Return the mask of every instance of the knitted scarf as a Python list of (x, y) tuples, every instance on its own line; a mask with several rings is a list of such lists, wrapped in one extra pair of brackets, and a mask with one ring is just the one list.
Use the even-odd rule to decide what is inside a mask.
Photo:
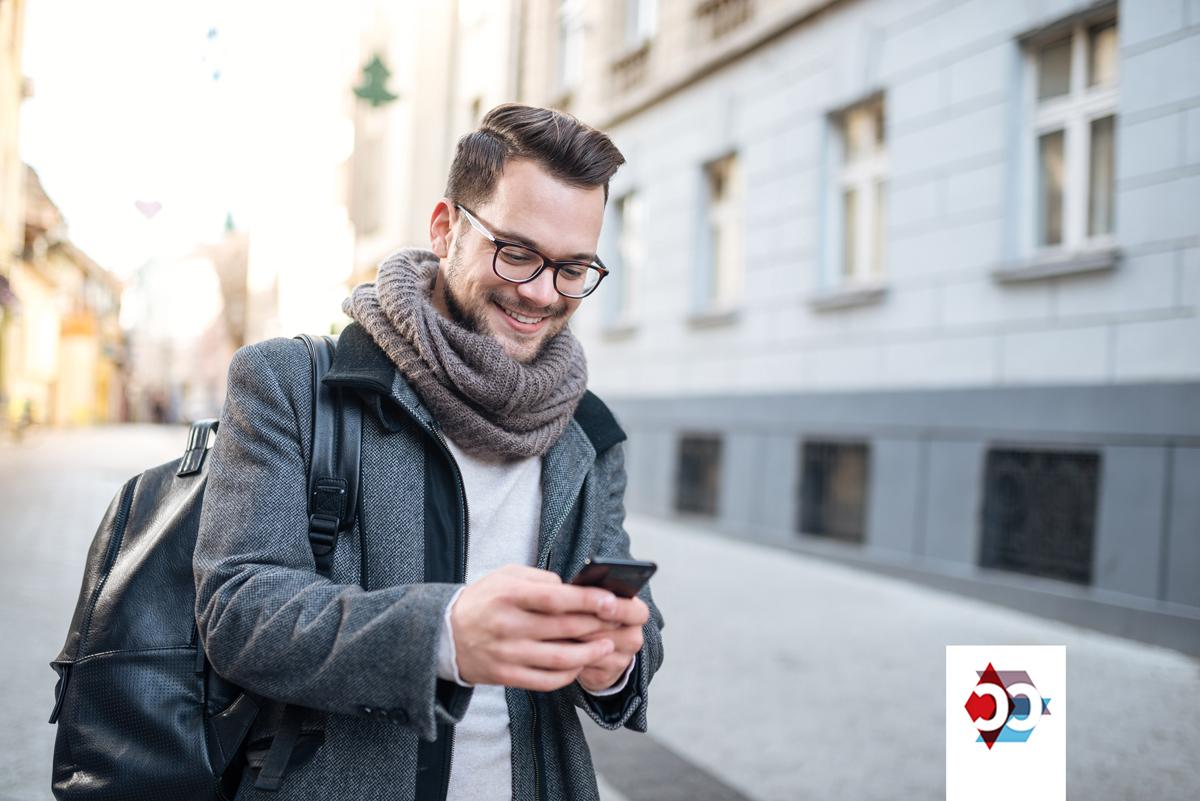
[(544, 454), (564, 431), (587, 387), (587, 369), (583, 348), (566, 326), (549, 341), (534, 362), (521, 363), (508, 356), (494, 336), (473, 332), (438, 312), (432, 304), (431, 293), (439, 264), (437, 256), (429, 251), (413, 248), (396, 251), (380, 265), (375, 283), (359, 284), (343, 302), (343, 311), (362, 326), (378, 346), (383, 349), (423, 399), (442, 429), (465, 451), (482, 459), (506, 461)]

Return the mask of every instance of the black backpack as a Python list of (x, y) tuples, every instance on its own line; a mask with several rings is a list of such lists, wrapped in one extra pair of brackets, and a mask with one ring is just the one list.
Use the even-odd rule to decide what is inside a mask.
[[(233, 798), (248, 762), (244, 741), (266, 699), (222, 679), (208, 663), (195, 625), (193, 557), (207, 472), (205, 455), (219, 421), (210, 419), (193, 423), (182, 458), (147, 470), (128, 481), (110, 505), (90, 546), (75, 611), (64, 648), (50, 665), (59, 675), (50, 723), (57, 723), (52, 780), (53, 795), (59, 800), (142, 799), (149, 801), (209, 801)], [(319, 573), (328, 577), (338, 534), (350, 529), (356, 514), (361, 441), (361, 407), (355, 397), (334, 392), (320, 384), (334, 354), (334, 339), (302, 336), (311, 357), (314, 400), (312, 458), (309, 467), (309, 536)], [(287, 705), (279, 731), (266, 752), (249, 761), (258, 769), (257, 788), (277, 790), (284, 773), (304, 758), (296, 749), (302, 709)]]

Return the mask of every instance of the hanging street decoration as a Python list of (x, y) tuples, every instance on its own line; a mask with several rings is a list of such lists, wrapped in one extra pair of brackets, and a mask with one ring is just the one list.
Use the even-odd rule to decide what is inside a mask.
[(386, 86), (387, 81), (391, 74), (378, 54), (375, 54), (367, 65), (362, 68), (362, 83), (353, 89), (356, 96), (369, 102), (372, 107), (379, 107), (396, 100), (398, 96), (391, 93)]

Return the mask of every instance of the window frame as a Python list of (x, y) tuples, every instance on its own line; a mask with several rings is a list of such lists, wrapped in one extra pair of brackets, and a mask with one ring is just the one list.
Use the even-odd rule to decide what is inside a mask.
[[(634, 186), (614, 196), (610, 205), (612, 217), (607, 225), (612, 225), (602, 235), (607, 243), (613, 264), (606, 285), (608, 291), (604, 305), (604, 324), (606, 329), (633, 327), (638, 320), (641, 276), (648, 257), (648, 249), (646, 239), (648, 235), (646, 197), (645, 189)], [(631, 200), (639, 207), (632, 216), (637, 219), (631, 229), (627, 205)]]
[[(1112, 84), (1088, 87), (1090, 32), (1109, 23), (1115, 25), (1119, 39), (1120, 22), (1114, 8), (1109, 8), (1098, 14), (1081, 15), (1022, 41), (1023, 89), (1026, 125), (1022, 126), (1023, 157), (1022, 162), (1023, 190), (1020, 227), (1021, 252), (1029, 256), (1054, 258), (1078, 252), (1113, 248), (1116, 243), (1117, 192), (1114, 184), (1110, 207), (1114, 221), (1111, 232), (1089, 235), (1092, 127), (1095, 121), (1112, 116), (1114, 141), (1119, 135), (1120, 50), (1117, 48), (1118, 68)], [(1040, 143), (1042, 136), (1063, 131), (1063, 154), (1064, 170), (1061, 220), (1061, 241), (1056, 244), (1041, 244), (1040, 232), (1044, 217), (1041, 191)], [(1067, 94), (1043, 100), (1038, 100), (1039, 56), (1042, 49), (1068, 37), (1070, 41), (1070, 76)]]
[[(797, 453), (798, 465), (795, 495), (796, 504), (793, 530), (802, 538), (834, 541), (861, 547), (868, 543), (869, 536), (872, 483), (874, 477), (873, 458), (874, 447), (870, 439), (813, 434), (800, 439)], [(820, 474), (823, 479), (835, 478), (836, 467), (845, 467), (837, 460), (860, 458), (861, 474), (861, 486), (856, 486), (859, 504), (852, 509), (837, 506), (836, 487), (831, 483), (819, 483), (813, 468), (819, 465), (825, 472)], [(838, 519), (837, 513), (852, 511), (853, 524), (852, 528), (839, 528), (835, 524), (848, 521)]]
[[(676, 433), (675, 450), (675, 466), (672, 509), (676, 516), (716, 520), (722, 516), (723, 504), (722, 500), (727, 446), (723, 432), (715, 431), (683, 430)], [(697, 499), (696, 488), (684, 488), (685, 458), (689, 443), (693, 450), (710, 451), (706, 455), (712, 457), (712, 462), (705, 466), (711, 468), (714, 486), (710, 487), (711, 495)], [(696, 506), (690, 503), (697, 500)]]
[(583, 54), (586, 23), (585, 18), (586, 8), (583, 0), (557, 0), (555, 14), (554, 34), (555, 38), (555, 51), (553, 75), (554, 89), (559, 94), (570, 93), (577, 89), (583, 81), (584, 63)]
[[(741, 153), (734, 148), (705, 161), (700, 165), (699, 256), (695, 261), (696, 275), (693, 313), (700, 315), (722, 315), (734, 312), (743, 304), (745, 296), (747, 263), (746, 250), (746, 218), (745, 207), (747, 194), (746, 177)], [(713, 174), (723, 163), (734, 165), (732, 182), (726, 175), (725, 184), (735, 186), (735, 197), (723, 196), (718, 203), (713, 188)], [(722, 261), (721, 256), (725, 249), (719, 247), (722, 240), (718, 233), (727, 229), (726, 224), (737, 232), (732, 252), (736, 254), (736, 265), (729, 265)], [(729, 288), (723, 295), (722, 288)]]
[[(619, 16), (621, 20), (620, 39), (622, 51), (630, 51), (638, 49), (655, 38), (658, 32), (659, 0), (623, 0)], [(630, 12), (636, 11), (636, 15)]]
[[(821, 288), (825, 290), (848, 290), (879, 287), (886, 282), (887, 226), (887, 197), (890, 172), (886, 93), (877, 91), (828, 114), (829, 144), (827, 182), (825, 206), (825, 240)], [(850, 125), (859, 113), (870, 122), (869, 140), (880, 142), (879, 146), (864, 158), (850, 161)], [(850, 228), (845, 208), (847, 193), (855, 190), (854, 251), (857, 257), (853, 266), (848, 264), (847, 233)]]

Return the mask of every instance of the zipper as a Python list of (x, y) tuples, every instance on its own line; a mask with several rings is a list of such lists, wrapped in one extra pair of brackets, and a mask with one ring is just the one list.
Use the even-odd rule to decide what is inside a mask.
[[(431, 417), (426, 421), (424, 416), (418, 414), (406, 403), (400, 402), (400, 406), (437, 443), (454, 473), (458, 496), (460, 514), (458, 518), (462, 531), (462, 558), (458, 564), (458, 582), (467, 583), (467, 551), (470, 546), (470, 532), (468, 527), (469, 513), (467, 506), (467, 487), (462, 478), (462, 470), (458, 469), (458, 463), (445, 440), (440, 424)], [(454, 760), (455, 727), (450, 726), (450, 742), (446, 752), (443, 775), (442, 796), (443, 801), (450, 790), (450, 767)], [(380, 387), (371, 387), (377, 391)]]
[(532, 692), (527, 691), (527, 696), (529, 697), (532, 711), (533, 748), (532, 753), (533, 758), (534, 780), (534, 797), (535, 801), (539, 801), (540, 797), (540, 792), (541, 778), (539, 766), (540, 762), (538, 755), (538, 724), (537, 705)]
[(465, 583), (466, 577), (469, 543), (468, 521), (469, 517), (465, 487), (461, 472), (450, 450), (439, 425), (435, 420), (430, 420), (429, 429), (439, 443), (454, 472), (461, 502), (460, 508), (461, 512), (460, 523), (464, 537), (463, 552), (458, 579)]
[[(460, 469), (436, 420), (430, 419), (427, 428), (439, 444), (454, 473), (460, 501), (460, 524), (463, 535), (463, 552), (457, 580), (466, 583), (469, 540), (469, 516), (465, 486)], [(445, 780), (442, 796), (443, 800), (447, 796), (457, 728), (451, 725), (444, 772)]]
[(76, 657), (84, 653), (84, 646), (90, 632), (90, 622), (99, 597), (122, 542), (127, 524), (135, 489), (140, 475), (129, 480), (123, 487), (116, 517), (114, 521), (114, 531), (107, 548), (100, 572), (100, 578), (90, 601), (87, 614), (80, 632), (80, 640), (76, 650)]

